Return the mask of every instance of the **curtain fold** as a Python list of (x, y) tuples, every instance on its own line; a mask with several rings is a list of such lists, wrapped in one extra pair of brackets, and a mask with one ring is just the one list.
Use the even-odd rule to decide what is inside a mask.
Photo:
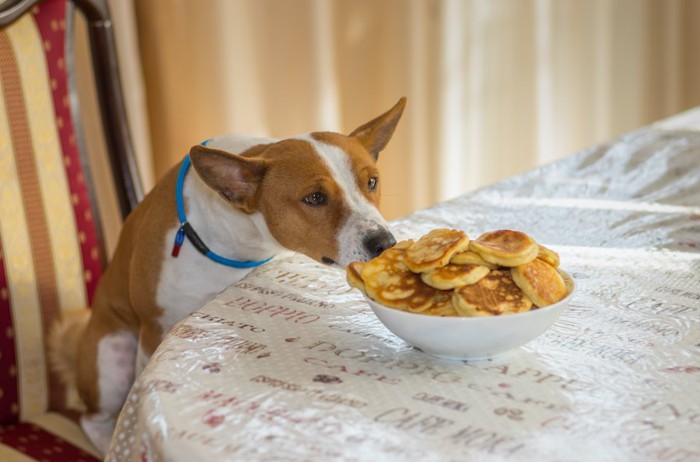
[(692, 0), (360, 0), (151, 0), (133, 3), (145, 85), (155, 178), (183, 157), (189, 147), (215, 134), (232, 133), (286, 137), (313, 130), (337, 130), (346, 133), (390, 107), (402, 96), (408, 96), (408, 107), (390, 145), (380, 157), (384, 194), (382, 212), (391, 219), (566, 155), (700, 103), (700, 4)]

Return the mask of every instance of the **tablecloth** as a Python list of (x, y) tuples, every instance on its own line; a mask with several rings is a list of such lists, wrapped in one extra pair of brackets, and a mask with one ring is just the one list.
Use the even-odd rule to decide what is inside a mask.
[(697, 110), (672, 121), (640, 129), (570, 157), (396, 220), (391, 224), (399, 237), (417, 237), (436, 227), (462, 228), (471, 238), (495, 229), (519, 229), (560, 254), (562, 267), (574, 276), (578, 287), (570, 306), (553, 326), (534, 341), (495, 360), (474, 362), (435, 359), (407, 345), (380, 324), (358, 291), (347, 286), (343, 272), (297, 256), (276, 259), (230, 287), (173, 328), (129, 393), (107, 460), (197, 461), (202, 460), (289, 461), (468, 461), (533, 460), (562, 461), (700, 461), (700, 131), (687, 129), (700, 120)]

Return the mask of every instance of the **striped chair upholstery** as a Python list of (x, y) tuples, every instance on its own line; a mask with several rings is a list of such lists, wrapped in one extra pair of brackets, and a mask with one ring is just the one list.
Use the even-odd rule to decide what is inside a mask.
[(77, 425), (77, 412), (71, 409), (76, 402), (74, 389), (70, 394), (47, 366), (46, 338), (49, 327), (66, 310), (89, 306), (105, 260), (98, 231), (86, 164), (79, 152), (69, 94), (66, 49), (67, 0), (47, 0), (36, 4), (0, 32), (0, 460), (94, 461), (96, 453)]

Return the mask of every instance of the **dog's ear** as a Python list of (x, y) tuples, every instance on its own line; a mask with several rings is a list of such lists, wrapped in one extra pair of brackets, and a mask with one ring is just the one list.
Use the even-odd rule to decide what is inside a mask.
[(370, 153), (376, 162), (379, 152), (383, 150), (391, 138), (398, 122), (403, 112), (406, 102), (406, 98), (402, 97), (391, 109), (354, 130), (349, 136), (356, 138)]
[(192, 165), (199, 176), (205, 183), (225, 199), (237, 208), (247, 213), (255, 212), (255, 193), (267, 167), (264, 160), (233, 155), (223, 151), (195, 144), (190, 151), (190, 157)]

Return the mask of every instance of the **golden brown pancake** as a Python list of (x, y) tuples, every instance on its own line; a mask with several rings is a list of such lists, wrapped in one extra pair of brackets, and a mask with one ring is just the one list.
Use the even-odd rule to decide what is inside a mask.
[(454, 254), (467, 249), (469, 242), (467, 235), (463, 231), (459, 230), (443, 228), (437, 228), (422, 237), (407, 249), (405, 262), (409, 269), (415, 273), (420, 273), (444, 266), (448, 263)]
[(456, 289), (453, 296), (453, 305), (458, 314), (462, 316), (490, 316), (523, 312), (531, 309), (533, 303), (518, 287), (513, 281), (509, 271), (499, 270), (494, 270), (475, 284), (466, 286)]
[(464, 265), (468, 264), (485, 266), (491, 269), (497, 269), (499, 265), (488, 262), (482, 258), (479, 254), (469, 250), (463, 252), (457, 253), (451, 258), (450, 263), (453, 264)]
[(458, 316), (457, 312), (456, 312), (452, 303), (452, 291), (445, 291), (440, 293), (436, 298), (436, 302), (435, 304), (420, 312), (421, 314), (435, 316), (450, 317), (454, 317)]
[(396, 243), (392, 248), (392, 249), (397, 250), (405, 250), (412, 246), (415, 242), (413, 239), (406, 239), (408, 240), (403, 240)]
[(553, 304), (564, 298), (567, 294), (567, 287), (562, 277), (555, 268), (543, 260), (538, 258), (529, 263), (515, 267), (511, 269), (512, 276), (515, 283), (532, 301), (536, 306), (541, 307)]
[(538, 258), (546, 262), (555, 268), (559, 266), (560, 261), (559, 256), (556, 252), (541, 245), (539, 245), (537, 258)]
[(365, 286), (361, 276), (362, 267), (363, 267), (365, 263), (360, 261), (356, 261), (349, 264), (346, 269), (346, 278), (347, 282), (350, 286), (358, 289), (365, 293)]
[(465, 285), (474, 284), (489, 273), (490, 269), (485, 266), (469, 264), (464, 265), (450, 264), (420, 274), (422, 281), (435, 288), (443, 290), (450, 290)]
[(537, 256), (539, 251), (539, 247), (537, 243), (525, 233), (519, 231), (507, 230), (499, 230), (482, 234), (478, 239), (470, 242), (469, 249), (475, 252), (488, 262), (502, 266), (512, 267), (524, 264), (534, 260)]
[(404, 263), (406, 250), (394, 246), (368, 262), (362, 268), (361, 277), (365, 285), (366, 294), (375, 301), (387, 306), (407, 311), (420, 312), (438, 303), (440, 298), (440, 291), (423, 283), (419, 275), (410, 271)]

